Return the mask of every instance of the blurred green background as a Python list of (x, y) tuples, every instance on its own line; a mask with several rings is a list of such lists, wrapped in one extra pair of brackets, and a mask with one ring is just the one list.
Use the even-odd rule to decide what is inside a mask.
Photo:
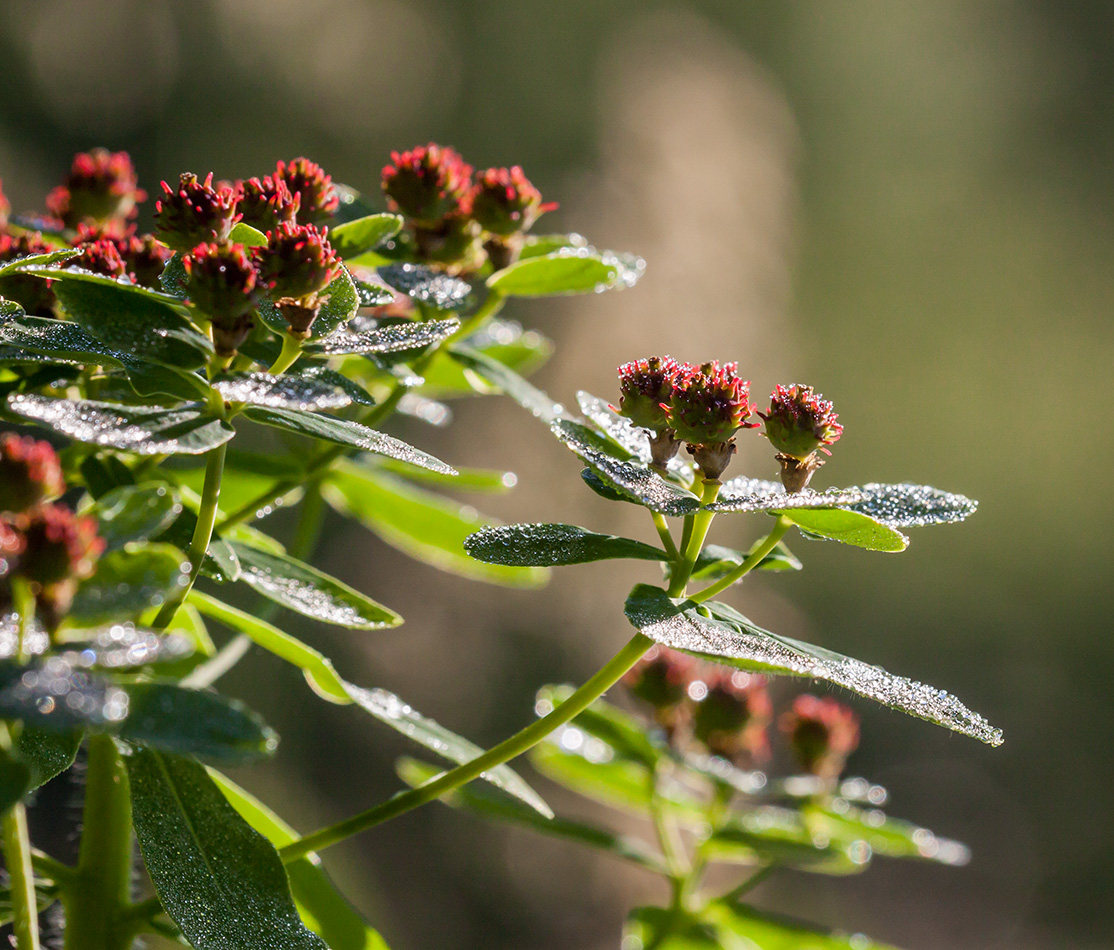
[[(562, 401), (583, 387), (613, 399), (616, 364), (661, 351), (686, 360), (737, 359), (759, 397), (778, 382), (811, 381), (835, 402), (847, 432), (818, 480), (823, 485), (916, 479), (980, 498), (979, 514), (962, 527), (917, 530), (901, 558), (798, 541), (806, 569), (731, 597), (759, 622), (951, 690), (1006, 731), (998, 751), (861, 701), (864, 741), (851, 769), (889, 786), (894, 812), (971, 844), (975, 859), (962, 870), (885, 864), (847, 881), (786, 874), (757, 891), (760, 903), (917, 949), (1114, 947), (1110, 581), (1111, 358), (1114, 352), (1114, 6), (1095, 0), (768, 3), (490, 0), (113, 0), (14, 0), (0, 5), (0, 176), (16, 210), (36, 209), (76, 152), (97, 145), (131, 151), (148, 191), (186, 170), (229, 178), (267, 173), (277, 159), (307, 154), (340, 180), (373, 194), (389, 151), (433, 140), (454, 145), (476, 166), (519, 163), (559, 209), (546, 223), (646, 257), (647, 277), (632, 292), (511, 308), (507, 313), (557, 340), (558, 352), (537, 381)], [(482, 588), (407, 561), (357, 528), (330, 520), (321, 564), (402, 612), (408, 623), (398, 631), (352, 636), (321, 628), (296, 631), (335, 656), (348, 679), (397, 691), (421, 710), (479, 742), (492, 743), (527, 721), (538, 684), (584, 678), (628, 637), (621, 600), (646, 567), (566, 568), (541, 594)], [(654, 883), (587, 853), (430, 806), (329, 852), (332, 872), (398, 949), (615, 948), (626, 908), (663, 897)], [(368, 805), (397, 789), (391, 762), (407, 746), (351, 710), (320, 706), (288, 668), (256, 656), (227, 685), (262, 711), (285, 737), (277, 763), (238, 776), (306, 831)], [(514, 405), (488, 400), (459, 407), (453, 430), (401, 428), (398, 433), (454, 462), (508, 467), (520, 475), (516, 492), (480, 505), (503, 519), (557, 520), (646, 535), (648, 525), (585, 491), (574, 459)], [(732, 471), (772, 477), (767, 449), (752, 437)], [(747, 521), (722, 518), (713, 541), (749, 542)], [(558, 807), (581, 808), (539, 779), (539, 787)]]

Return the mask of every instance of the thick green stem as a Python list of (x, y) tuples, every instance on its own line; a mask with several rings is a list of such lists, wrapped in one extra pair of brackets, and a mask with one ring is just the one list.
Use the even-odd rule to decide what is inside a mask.
[(501, 743), (472, 760), (412, 790), (402, 793), (375, 807), (336, 824), (305, 836), (280, 849), (280, 856), (289, 863), (313, 851), (321, 850), (436, 799), (448, 792), (481, 776), (486, 771), (517, 757), (537, 744), (557, 728), (569, 722), (601, 696), (631, 668), (654, 643), (642, 634), (636, 634), (612, 659), (554, 710)]
[(135, 930), (127, 919), (130, 900), (133, 857), (131, 810), (126, 769), (111, 736), (100, 735), (89, 738), (88, 767), (83, 816), (83, 830), (76, 873), (63, 893), (67, 924), (65, 950), (128, 950)]
[(749, 554), (743, 562), (729, 574), (710, 586), (690, 596), (690, 600), (700, 603), (712, 597), (731, 586), (757, 566), (773, 550), (792, 524), (785, 516), (778, 516), (775, 526), (765, 540)]
[[(715, 514), (703, 508), (692, 514), (691, 529), (682, 551), (682, 560), (679, 566), (675, 567), (668, 593), (672, 598), (682, 595), (696, 563)], [(701, 504), (708, 505), (714, 502), (722, 485), (718, 480), (706, 480), (702, 483)]]
[[(17, 802), (0, 819), (0, 844), (9, 878), (13, 929), (16, 950), (39, 950), (38, 912), (34, 881), (33, 861), (25, 808), (22, 802)], [(8, 723), (0, 722), (0, 747), (10, 753), (13, 743)], [(19, 604), (21, 645), (27, 604)]]
[(196, 524), (188, 553), (190, 570), (187, 583), (168, 599), (156, 617), (153, 626), (156, 630), (164, 629), (171, 621), (196, 581), (213, 534), (216, 518), (221, 482), (228, 443), (224, 442), (206, 455), (206, 472)]

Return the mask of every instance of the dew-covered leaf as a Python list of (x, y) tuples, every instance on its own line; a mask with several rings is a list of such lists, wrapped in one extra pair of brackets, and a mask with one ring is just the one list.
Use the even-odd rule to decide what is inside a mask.
[[(240, 573), (239, 561), (227, 541), (215, 533), (210, 538), (201, 567), (201, 574), (222, 583), (229, 583), (239, 579)], [(156, 540), (173, 545), (183, 550), (188, 550), (196, 530), (197, 520), (196, 509), (200, 499), (190, 496), (188, 489), (182, 488), (190, 507), (184, 507), (177, 519)], [(224, 498), (224, 479), (222, 479), (222, 487), (221, 498)]]
[(622, 461), (589, 444), (582, 432), (583, 428), (559, 419), (551, 425), (551, 431), (569, 448), (600, 475), (619, 489), (636, 498), (649, 509), (669, 516), (681, 516), (691, 513), (700, 507), (699, 499), (686, 489), (663, 478), (643, 463), (636, 461)]
[(845, 847), (851, 847), (860, 842), (865, 844), (873, 854), (895, 858), (916, 858), (954, 866), (962, 866), (970, 861), (970, 850), (962, 843), (937, 836), (929, 830), (907, 821), (890, 817), (877, 808), (864, 809), (849, 805), (845, 799), (836, 799), (830, 802), (819, 800), (804, 803), (801, 809), (801, 818), (811, 834)]
[(74, 762), (83, 737), (82, 730), (59, 732), (40, 729), (24, 724), (16, 741), (16, 747), (19, 757), (29, 766), (31, 773), (31, 789), (38, 788), (68, 769)]
[(142, 485), (131, 485), (115, 488), (100, 497), (87, 513), (98, 519), (98, 536), (106, 542), (106, 552), (118, 549), (131, 542), (147, 540), (157, 536), (167, 529), (182, 512), (182, 506), (176, 492), (169, 485), (158, 483), (147, 483)]
[(470, 556), (487, 563), (526, 567), (542, 567), (576, 564), (615, 558), (629, 558), (647, 560), (665, 560), (668, 556), (664, 551), (633, 539), (595, 533), (581, 527), (564, 524), (517, 524), (504, 526), (488, 526), (464, 539), (464, 548)]
[[(382, 938), (362, 917), (335, 886), (326, 874), (316, 853), (311, 853), (285, 865), (294, 901), (303, 922), (326, 941), (331, 950), (389, 950)], [(299, 838), (297, 833), (271, 809), (223, 775), (210, 769), (209, 774), (241, 817), (277, 849), (292, 843)]]
[(185, 298), (185, 285), (187, 278), (181, 254), (176, 251), (166, 262), (159, 277), (159, 284), (164, 292), (173, 299), (179, 301)]
[(661, 644), (749, 671), (821, 679), (844, 687), (863, 696), (996, 746), (1002, 742), (1001, 732), (945, 691), (892, 674), (882, 668), (764, 630), (727, 605), (711, 602), (699, 605), (690, 601), (670, 599), (663, 589), (637, 584), (626, 601), (625, 611), (629, 620), (641, 633)]
[[(666, 873), (663, 864), (650, 847), (640, 840), (615, 834), (602, 828), (557, 816), (548, 818), (498, 789), (472, 782), (442, 797), (446, 804), (488, 819), (525, 827), (537, 832), (597, 849), (631, 862), (659, 874)], [(440, 770), (429, 764), (405, 757), (396, 762), (396, 771), (403, 780), (414, 788), (438, 776)]]
[(57, 250), (36, 254), (25, 255), (0, 264), (0, 277), (33, 268), (50, 266), (80, 255), (82, 251), (71, 248), (62, 248)]
[(237, 402), (272, 408), (284, 408), (302, 410), (322, 410), (342, 408), (351, 404), (351, 397), (340, 387), (324, 380), (297, 374), (278, 375), (262, 372), (248, 372), (223, 375), (214, 381), (213, 386), (227, 402)]
[(18, 318), (0, 323), (0, 344), (13, 346), (36, 353), (84, 363), (115, 366), (123, 365), (124, 354), (95, 337), (78, 324), (69, 321), (22, 315)]
[[(483, 749), (419, 713), (395, 695), (383, 689), (367, 689), (351, 684), (346, 684), (348, 694), (355, 703), (375, 718), (428, 749), (457, 764), (464, 764), (484, 753)], [(553, 817), (552, 809), (508, 766), (504, 764), (485, 771), (481, 777), (522, 801), (547, 818)]]
[(323, 495), (330, 504), (342, 513), (357, 520), (383, 540), (407, 554), (439, 569), (475, 580), (515, 587), (536, 587), (545, 583), (548, 575), (544, 570), (482, 563), (468, 556), (464, 546), (465, 539), (487, 523), (471, 507), (414, 487), (383, 473), (345, 463), (331, 474), (323, 485)]
[(782, 515), (809, 534), (871, 550), (893, 553), (903, 551), (908, 545), (908, 538), (895, 529), (858, 512), (845, 509), (791, 509), (779, 508), (776, 513)]
[(326, 944), (303, 925), (293, 901), (286, 873), (274, 847), (239, 815), (202, 766), (191, 758), (140, 748), (126, 758), (133, 806), (134, 823), (147, 870), (163, 907), (192, 946), (201, 950), (326, 950)]
[(245, 411), (245, 415), (258, 422), (296, 433), (373, 453), (446, 474), (455, 474), (455, 470), (445, 463), (397, 439), (358, 423), (306, 411), (290, 409), (269, 409), (253, 406)]
[(601, 252), (589, 247), (570, 247), (566, 246), (541, 256), (530, 256), (492, 274), (487, 280), (489, 289), (508, 296), (529, 297), (600, 292), (610, 289), (634, 286), (646, 266), (643, 260), (629, 255), (618, 255), (612, 252)]
[(400, 293), (407, 295), (419, 303), (441, 310), (458, 310), (464, 308), (472, 287), (465, 281), (424, 265), (409, 263), (397, 263), (378, 267), (378, 277), (386, 284)]
[(864, 497), (862, 501), (850, 505), (851, 510), (868, 516), (890, 527), (899, 528), (958, 522), (973, 514), (977, 507), (977, 502), (962, 495), (951, 493), (928, 486), (909, 483), (893, 484), (868, 483), (857, 489)]
[(202, 613), (244, 634), (261, 647), (302, 670), (310, 684), (319, 695), (331, 702), (345, 705), (352, 701), (343, 682), (336, 672), (331, 662), (319, 652), (301, 641), (270, 624), (198, 591), (192, 590), (188, 600)]
[(584, 236), (574, 232), (567, 234), (526, 235), (519, 259), (525, 259), (546, 255), (565, 248), (582, 248), (588, 246), (588, 241)]
[(170, 395), (186, 401), (208, 400), (210, 394), (210, 387), (207, 381), (195, 372), (158, 364), (149, 363), (137, 358), (133, 358), (124, 362), (124, 367), (130, 387), (138, 394), (142, 396)]
[(384, 241), (396, 235), (402, 228), (403, 220), (400, 215), (388, 213), (377, 213), (358, 218), (330, 228), (328, 239), (331, 245), (342, 258), (349, 259), (374, 248)]
[(157, 663), (168, 663), (177, 661), (192, 654), (194, 646), (190, 639), (174, 634), (160, 633), (126, 622), (95, 630), (72, 631), (61, 645), (61, 655), (80, 668), (97, 668), (103, 671), (126, 671)]
[(373, 284), (353, 277), (359, 301), (361, 307), (377, 307), (389, 305), (395, 298), (395, 293), (388, 288), (378, 284)]
[(236, 223), (230, 231), (228, 240), (233, 243), (240, 244), (250, 248), (265, 247), (268, 242), (267, 236), (261, 231), (241, 221)]
[(324, 622), (354, 629), (377, 629), (396, 626), (403, 621), (399, 615), (338, 580), (300, 561), (285, 555), (263, 551), (239, 542), (232, 542), (232, 547), (238, 557), (242, 570), (241, 579), (260, 594), (293, 611)]
[(842, 875), (862, 872), (869, 866), (872, 851), (863, 839), (850, 836), (833, 840), (809, 825), (799, 810), (775, 806), (760, 806), (731, 816), (705, 843), (703, 849), (709, 861), (758, 866), (772, 864), (818, 873)]
[[(326, 337), (353, 318), (360, 307), (360, 299), (352, 277), (345, 267), (320, 294), (323, 303), (310, 329), (311, 339)], [(261, 320), (276, 333), (281, 334), (289, 329), (289, 323), (277, 308), (274, 301), (268, 298), (259, 303), (258, 312)]]
[(128, 696), (128, 714), (117, 732), (121, 739), (167, 752), (195, 755), (209, 761), (227, 764), (243, 764), (271, 755), (277, 747), (278, 737), (257, 715), (236, 700), (226, 698), (213, 691), (189, 689), (170, 682), (129, 683), (122, 687)]
[(389, 459), (384, 459), (375, 466), (379, 470), (419, 484), (432, 485), (461, 492), (492, 494), (503, 494), (517, 486), (518, 479), (515, 473), (496, 469), (460, 468), (453, 477), (404, 465)]
[(108, 553), (97, 561), (95, 573), (79, 585), (69, 615), (70, 621), (86, 626), (136, 617), (148, 608), (160, 605), (188, 582), (188, 563), (178, 548), (164, 543), (136, 544)]
[(459, 328), (459, 321), (454, 319), (424, 322), (402, 322), (364, 329), (353, 329), (341, 328), (307, 346), (307, 351), (329, 355), (390, 353), (417, 349), (437, 343), (447, 338)]
[(789, 493), (779, 486), (772, 492), (758, 491), (747, 494), (731, 492), (726, 495), (723, 489), (715, 502), (705, 507), (712, 511), (721, 512), (793, 511), (809, 509), (823, 509), (848, 506), (862, 500), (862, 494), (854, 489), (831, 489), (821, 492), (805, 489), (799, 492)]
[(167, 454), (202, 454), (232, 438), (235, 432), (228, 424), (199, 407), (176, 408), (131, 406), (86, 400), (67, 400), (31, 394), (13, 394), (7, 398), (10, 410), (18, 415), (41, 423), (75, 440), (144, 455)]
[(486, 354), (463, 345), (451, 347), (451, 355), (454, 360), (505, 394), (535, 416), (548, 423), (569, 418), (563, 407), (519, 375)]
[(35, 659), (23, 665), (8, 661), (0, 663), (0, 718), (21, 720), (32, 727), (55, 732), (70, 732), (83, 726), (104, 727), (118, 723), (126, 717), (128, 710), (127, 696), (122, 690), (107, 683), (104, 679), (77, 666), (70, 659), (60, 656)]

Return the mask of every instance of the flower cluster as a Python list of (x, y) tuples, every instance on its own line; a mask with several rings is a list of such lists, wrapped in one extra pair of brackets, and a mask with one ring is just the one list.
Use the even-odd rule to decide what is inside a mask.
[(472, 272), (483, 266), (486, 258), (495, 270), (514, 262), (521, 252), (525, 234), (542, 214), (557, 207), (556, 203), (543, 203), (540, 193), (519, 167), (484, 169), (473, 178), (473, 169), (454, 149), (431, 143), (403, 152), (392, 152), (392, 163), (382, 169), (382, 187), (390, 208), (406, 217), (408, 233), (416, 255), (424, 261), (441, 264), (456, 272)]
[(17, 582), (25, 583), (35, 599), (37, 615), (48, 629), (55, 629), (71, 603), (78, 581), (92, 574), (95, 562), (104, 547), (104, 542), (96, 536), (96, 521), (89, 517), (78, 517), (68, 507), (50, 501), (61, 494), (65, 487), (58, 457), (49, 443), (11, 434), (0, 437), (0, 614), (9, 611), (16, 603), (13, 586)]
[[(774, 711), (764, 677), (701, 662), (685, 654), (654, 646), (622, 679), (631, 694), (651, 707), (653, 719), (666, 733), (672, 745), (683, 751), (694, 747), (745, 766), (771, 759), (770, 728), (774, 721)], [(859, 734), (858, 718), (850, 708), (830, 697), (820, 698), (805, 694), (796, 697), (790, 710), (784, 712), (777, 723), (801, 771), (827, 781), (839, 777), (851, 752), (857, 747)]]
[[(755, 411), (749, 396), (749, 382), (738, 378), (736, 363), (719, 364), (716, 360), (696, 366), (665, 356), (634, 360), (619, 367), (620, 403), (616, 411), (649, 432), (652, 465), (662, 471), (684, 442), (708, 482), (719, 478), (736, 449), (734, 435), (741, 429), (759, 427), (746, 419)], [(816, 455), (817, 450), (830, 454), (826, 447), (839, 439), (842, 429), (832, 405), (807, 385), (776, 386), (767, 412), (756, 412), (765, 422), (765, 434), (777, 450), (784, 486), (791, 492), (801, 491), (822, 462)]]
[(138, 187), (137, 174), (127, 152), (111, 153), (102, 147), (75, 155), (70, 171), (63, 183), (51, 191), (46, 200), (46, 205), (51, 214), (60, 220), (67, 229), (75, 231), (82, 225), (93, 227), (104, 234), (123, 235), (127, 221), (135, 216), (137, 205), (146, 199), (146, 193)]

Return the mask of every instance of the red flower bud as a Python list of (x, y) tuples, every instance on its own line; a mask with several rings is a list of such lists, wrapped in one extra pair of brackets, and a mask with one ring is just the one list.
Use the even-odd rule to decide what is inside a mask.
[(74, 157), (71, 169), (63, 185), (54, 189), (47, 198), (48, 211), (63, 221), (66, 227), (74, 229), (81, 223), (103, 224), (113, 220), (120, 222), (134, 215), (136, 204), (146, 199), (146, 193), (137, 187), (137, 175), (127, 152), (112, 153), (102, 148), (96, 148), (87, 153), (79, 153)]
[(686, 655), (655, 645), (623, 676), (622, 681), (634, 696), (652, 706), (659, 711), (667, 710), (680, 704), (685, 700), (687, 687), (695, 667), (695, 661)]
[(2, 180), (0, 180), (0, 229), (4, 229), (7, 225), (11, 209), (10, 203), (3, 192), (2, 185)]
[(400, 212), (418, 224), (433, 226), (442, 218), (455, 212), (467, 212), (472, 169), (454, 149), (430, 143), (401, 153), (392, 151), (391, 157), (394, 164), (385, 166), (382, 173), (382, 187), (391, 209)]
[(300, 196), (292, 192), (284, 180), (270, 175), (263, 178), (253, 178), (237, 183), (237, 209), (243, 222), (265, 233), (284, 223), (295, 223), (300, 205)]
[(543, 203), (540, 192), (526, 177), (519, 165), (511, 168), (491, 168), (479, 173), (470, 196), (471, 212), (473, 217), (485, 231), (504, 237), (529, 230), (540, 215), (557, 208), (557, 202)]
[(704, 678), (708, 693), (695, 705), (693, 713), (693, 737), (704, 745), (713, 754), (729, 758), (745, 754), (755, 760), (763, 760), (769, 757), (769, 744), (766, 731), (772, 719), (772, 705), (762, 677), (738, 671), (731, 672), (724, 670)]
[(254, 325), (253, 310), (261, 294), (256, 271), (244, 246), (235, 244), (199, 244), (181, 259), (187, 276), (184, 286), (187, 296), (211, 321), (216, 351), (223, 356), (234, 354)]
[(331, 178), (319, 165), (302, 156), (288, 163), (278, 162), (273, 177), (274, 181), (284, 183), (290, 194), (298, 201), (297, 218), (302, 224), (323, 225), (332, 217), (339, 205), (339, 197)]
[(736, 375), (737, 363), (729, 363), (721, 367), (715, 360), (696, 367), (684, 363), (675, 375), (670, 400), (664, 406), (667, 424), (674, 430), (677, 439), (688, 444), (688, 450), (700, 466), (706, 480), (717, 480), (735, 451), (733, 435), (739, 428), (753, 428), (759, 424), (745, 421), (753, 410), (749, 398), (749, 381), (740, 380)]
[(146, 234), (141, 236), (131, 235), (124, 238), (114, 239), (117, 249), (125, 264), (126, 270), (136, 284), (155, 289), (160, 289), (159, 278), (171, 254), (170, 250), (158, 242), (153, 235)]
[(66, 506), (46, 504), (20, 519), (19, 525), (25, 540), (25, 548), (16, 568), (17, 573), (28, 580), (43, 587), (90, 576), (96, 560), (104, 548), (105, 542), (96, 536), (97, 524), (93, 517), (77, 517)]
[(267, 233), (268, 243), (264, 248), (255, 249), (261, 281), (273, 297), (303, 298), (322, 290), (339, 274), (341, 267), (340, 259), (327, 240), (328, 229), (319, 232), (314, 225), (299, 225), (284, 223)]
[(771, 404), (766, 413), (758, 412), (765, 422), (765, 435), (778, 451), (776, 458), (781, 465), (781, 477), (786, 489), (791, 492), (801, 491), (806, 487), (812, 475), (824, 462), (814, 454), (818, 450), (830, 455), (826, 447), (838, 440), (843, 430), (831, 402), (824, 400), (808, 386), (794, 384), (787, 387), (778, 385), (771, 395)]
[(62, 262), (62, 268), (76, 268), (115, 278), (125, 277), (127, 273), (126, 264), (119, 251), (116, 241), (110, 238), (97, 238), (99, 239), (84, 241), (75, 245), (75, 249), (81, 250), (82, 254)]
[(180, 176), (178, 188), (173, 190), (165, 181), (161, 183), (165, 194), (156, 204), (156, 231), (160, 240), (175, 251), (186, 252), (200, 244), (211, 242), (222, 243), (227, 242), (231, 229), (239, 218), (235, 215), (236, 195), (231, 187), (214, 188), (212, 183), (213, 175), (209, 173), (204, 182), (199, 182), (196, 175), (185, 173)]
[(849, 755), (857, 748), (859, 741), (859, 719), (851, 708), (831, 697), (820, 698), (806, 694), (797, 697), (791, 711), (781, 717), (780, 728), (788, 736), (790, 744), (800, 766), (804, 771), (825, 779), (836, 779), (842, 771)]
[[(49, 281), (33, 275), (14, 274), (0, 277), (0, 296), (19, 303), (28, 315), (52, 316), (55, 299)], [(0, 234), (0, 263), (5, 263), (28, 255), (49, 253), (57, 248), (43, 240), (39, 231), (16, 235)]]
[(59, 458), (49, 443), (9, 433), (0, 438), (0, 512), (22, 513), (63, 492), (65, 488)]
[(669, 403), (672, 395), (674, 378), (682, 368), (669, 356), (661, 358), (655, 357), (628, 362), (618, 368), (621, 394), (619, 412), (628, 418), (636, 426), (657, 432), (668, 428), (665, 405)]

